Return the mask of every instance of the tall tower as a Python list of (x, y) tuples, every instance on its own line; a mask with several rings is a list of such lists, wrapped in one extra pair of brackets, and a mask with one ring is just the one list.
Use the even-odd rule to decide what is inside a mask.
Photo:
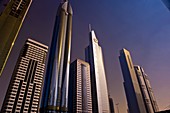
[(123, 49), (120, 51), (120, 55), (119, 58), (121, 67), (124, 80), (124, 85), (126, 96), (126, 98), (127, 100), (130, 113), (147, 113), (144, 103), (142, 95), (136, 75), (134, 68), (134, 67), (129, 51), (125, 50), (127, 49)]
[(109, 102), (108, 96), (108, 92), (106, 78), (104, 66), (103, 59), (102, 50), (98, 43), (98, 39), (97, 39), (94, 31), (90, 29), (90, 41), (89, 45), (85, 50), (86, 61), (90, 64), (91, 82), (92, 100), (92, 105), (93, 113), (110, 113)]
[(41, 105), (41, 112), (65, 112), (67, 111), (68, 103), (68, 85), (69, 75), (70, 57), (71, 45), (72, 25), (72, 18), (73, 12), (70, 3), (67, 1), (65, 1), (61, 3), (58, 9), (58, 10), (54, 27), (52, 40), (50, 50), (47, 68), (45, 80), (44, 84), (44, 88), (43, 93)]
[(148, 113), (154, 113), (159, 111), (157, 103), (153, 93), (153, 91), (150, 84), (149, 79), (146, 73), (145, 73), (143, 68), (139, 66), (135, 65), (134, 67), (136, 74), (136, 75), (138, 79), (139, 85), (142, 93), (143, 99), (144, 102)]
[(21, 113), (28, 112), (28, 113), (32, 112), (37, 113), (39, 112), (40, 100), (41, 93), (44, 75), (45, 65), (46, 57), (48, 49), (48, 47), (47, 46), (33, 40), (29, 39), (28, 39), (25, 44), (23, 48), (20, 53), (17, 63), (13, 72), (12, 78), (11, 78), (9, 86), (4, 100), (1, 112), (4, 113), (17, 113), (15, 112)]
[(6, 7), (0, 15), (0, 77), (1, 75), (3, 70), (6, 64), (8, 58), (13, 46), (15, 41), (17, 37), (23, 22), (26, 15), (31, 4), (32, 0), (10, 0)]
[(90, 67), (88, 63), (79, 59), (77, 59), (77, 60), (72, 63), (71, 62), (70, 69), (69, 86), (69, 113), (92, 113), (92, 105), (91, 90), (90, 73)]

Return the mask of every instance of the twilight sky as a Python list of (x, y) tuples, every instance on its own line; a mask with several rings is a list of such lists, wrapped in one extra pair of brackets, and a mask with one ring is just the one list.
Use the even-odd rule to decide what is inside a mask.
[[(71, 55), (71, 61), (73, 61), (77, 58), (84, 59), (85, 46), (87, 48), (89, 41), (89, 35), (88, 24), (92, 24), (92, 29), (94, 29), (98, 38), (100, 46), (102, 47), (107, 78), (108, 87), (111, 97), (113, 97), (114, 103), (119, 103), (119, 107), (120, 113), (126, 113), (127, 106), (126, 101), (125, 94), (123, 86), (123, 77), (122, 75), (118, 57), (119, 55), (119, 51), (123, 48), (127, 48), (131, 53), (132, 58), (134, 64), (142, 66), (148, 75), (158, 104), (160, 109), (164, 109), (166, 106), (170, 105), (170, 68), (170, 23), (170, 13), (166, 7), (162, 4), (161, 0), (70, 0), (74, 11), (73, 22), (72, 48)], [(20, 51), (26, 39), (29, 37), (47, 45), (50, 45), (53, 29), (55, 17), (60, 0), (33, 0), (32, 4), (20, 32), (13, 49), (2, 77), (0, 77), (0, 107), (1, 107), (9, 82), (11, 76), (18, 57)]]

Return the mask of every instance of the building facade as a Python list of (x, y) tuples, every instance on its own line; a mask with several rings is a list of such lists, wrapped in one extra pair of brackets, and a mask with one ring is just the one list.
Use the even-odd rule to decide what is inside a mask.
[(70, 58), (71, 45), (72, 25), (72, 18), (73, 12), (70, 3), (66, 0), (64, 0), (60, 5), (57, 12), (56, 19), (54, 27), (49, 56), (45, 79), (44, 86), (43, 94), (41, 104), (41, 112), (55, 112), (67, 112), (68, 108), (68, 82), (69, 78)]
[(110, 113), (109, 103), (108, 94), (107, 84), (105, 71), (104, 66), (102, 51), (102, 50), (98, 43), (98, 39), (97, 39), (94, 31), (92, 30), (90, 30), (90, 41), (89, 45), (85, 50), (85, 55), (86, 63), (87, 61), (90, 65), (91, 82), (92, 100), (92, 105), (93, 113)]
[(17, 37), (23, 22), (25, 17), (32, 2), (32, 0), (10, 0), (3, 11), (0, 15), (0, 60), (0, 77), (6, 64), (7, 60), (9, 56), (15, 41)]
[(44, 76), (45, 64), (48, 48), (47, 46), (35, 41), (31, 39), (28, 39), (25, 44), (22, 50), (21, 51), (11, 79), (3, 104), (1, 111), (3, 113), (22, 113), (26, 112), (30, 113), (31, 112), (38, 113), (39, 111), (40, 103), (40, 99), (43, 81)]
[(137, 77), (135, 71), (134, 66), (132, 61), (131, 56), (128, 50), (124, 49), (123, 48), (120, 52), (120, 54), (119, 58), (121, 67), (124, 80), (124, 87), (129, 110), (130, 113), (147, 113), (143, 99), (141, 90), (140, 89)]
[(69, 113), (92, 113), (92, 105), (91, 90), (90, 73), (90, 67), (88, 63), (79, 59), (78, 59), (71, 63), (70, 68), (69, 86)]
[(139, 84), (142, 94), (144, 103), (145, 103), (145, 106), (148, 113), (154, 113), (159, 111), (157, 103), (153, 93), (153, 91), (151, 87), (149, 79), (146, 73), (145, 73), (143, 68), (139, 66), (135, 65), (134, 67), (136, 74)]

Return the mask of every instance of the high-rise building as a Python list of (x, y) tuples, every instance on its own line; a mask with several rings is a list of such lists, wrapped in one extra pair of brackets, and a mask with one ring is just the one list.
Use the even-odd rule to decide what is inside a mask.
[(137, 66), (134, 66), (134, 67), (136, 74), (139, 84), (142, 94), (144, 103), (145, 103), (145, 106), (148, 113), (154, 113), (159, 111), (157, 103), (153, 93), (153, 91), (151, 87), (149, 79), (146, 73), (145, 73), (143, 68), (139, 66), (135, 65)]
[(126, 49), (122, 49), (120, 52), (120, 54), (119, 58), (121, 67), (124, 80), (124, 86), (126, 95), (127, 103), (128, 101), (128, 106), (130, 113), (147, 113), (143, 99), (142, 94), (142, 93), (139, 86), (138, 79), (137, 79), (134, 67), (131, 57), (130, 53)]
[(91, 90), (90, 73), (90, 67), (88, 63), (79, 59), (78, 59), (71, 63), (70, 68), (69, 86), (69, 113), (92, 113), (92, 107)]
[(9, 86), (5, 97), (1, 111), (3, 113), (28, 113), (32, 112), (37, 113), (39, 112), (40, 103), (40, 99), (43, 81), (45, 68), (46, 55), (47, 55), (48, 48), (47, 46), (40, 43), (31, 39), (28, 39), (25, 44), (23, 48), (20, 53), (20, 55), (19, 57), (11, 78)]
[(91, 82), (92, 100), (92, 105), (93, 113), (110, 113), (109, 103), (108, 94), (107, 84), (105, 71), (104, 66), (102, 51), (102, 50), (98, 43), (98, 39), (97, 39), (94, 31), (90, 29), (90, 41), (89, 46), (85, 49), (86, 63), (87, 61), (90, 65)]
[(70, 3), (66, 0), (64, 0), (60, 5), (58, 9), (58, 10), (54, 27), (50, 50), (47, 67), (43, 93), (41, 104), (41, 112), (66, 112), (68, 109), (68, 83), (69, 77), (70, 57), (71, 45), (72, 25), (72, 18), (73, 12)]
[(18, 34), (23, 22), (26, 15), (31, 4), (32, 0), (10, 0), (9, 2), (3, 11), (0, 15), (0, 77), (6, 64), (8, 58), (13, 46)]

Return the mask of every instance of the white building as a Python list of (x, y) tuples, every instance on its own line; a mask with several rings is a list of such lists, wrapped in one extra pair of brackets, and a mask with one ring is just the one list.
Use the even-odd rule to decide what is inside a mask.
[(13, 74), (7, 91), (3, 104), (1, 112), (6, 113), (18, 113), (31, 112), (38, 113), (39, 111), (40, 103), (40, 99), (42, 88), (43, 80), (44, 76), (45, 64), (48, 48), (47, 46), (33, 40), (29, 39), (28, 39), (25, 44), (23, 48), (20, 53), (17, 63), (13, 72)]
[(154, 113), (159, 111), (157, 103), (153, 93), (153, 91), (151, 87), (150, 82), (146, 73), (145, 73), (143, 68), (139, 66), (135, 65), (134, 67), (136, 74), (136, 75), (138, 79), (139, 85), (142, 93), (143, 99), (144, 102), (148, 113)]
[(124, 80), (124, 85), (128, 106), (130, 113), (149, 113), (146, 110), (142, 95), (142, 93), (140, 89), (137, 77), (135, 71), (134, 66), (132, 61), (131, 56), (129, 51), (125, 49), (123, 49), (120, 51), (120, 55), (119, 58), (121, 67)]
[(90, 67), (88, 63), (82, 60), (78, 59), (77, 60), (72, 63), (71, 62), (70, 69), (69, 86), (69, 113), (92, 113), (92, 106), (91, 89), (90, 72)]
[(90, 64), (91, 82), (92, 97), (92, 101), (93, 113), (110, 113), (109, 103), (108, 94), (107, 84), (105, 71), (104, 66), (102, 51), (101, 47), (99, 46), (97, 37), (96, 36), (94, 31), (92, 30), (90, 30), (90, 41), (89, 45), (85, 50), (86, 61)]

